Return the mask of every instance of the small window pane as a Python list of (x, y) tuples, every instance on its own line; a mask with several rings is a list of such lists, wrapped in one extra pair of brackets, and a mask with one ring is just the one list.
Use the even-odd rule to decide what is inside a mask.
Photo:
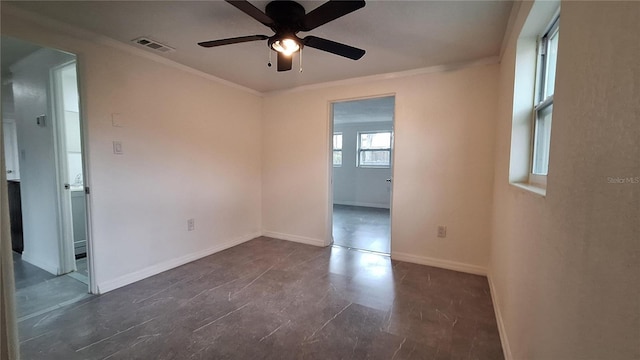
[(334, 133), (333, 138), (333, 149), (336, 150), (341, 150), (342, 148), (342, 134), (340, 133)]
[(532, 173), (538, 175), (548, 175), (549, 152), (552, 120), (552, 113), (553, 105), (551, 105), (539, 110), (536, 116), (536, 122), (534, 138), (534, 152)]
[(547, 44), (547, 60), (545, 86), (545, 98), (554, 94), (556, 71), (559, 31), (554, 32), (556, 33), (551, 34), (548, 40)]
[(342, 164), (342, 151), (340, 150), (334, 150), (333, 153), (333, 165), (336, 166), (341, 166)]
[(376, 133), (360, 133), (360, 149), (366, 150), (367, 149), (389, 149), (391, 146), (391, 132), (380, 132)]
[(364, 150), (360, 152), (360, 157), (359, 162), (361, 166), (384, 166), (386, 167), (390, 165), (390, 151), (386, 150)]

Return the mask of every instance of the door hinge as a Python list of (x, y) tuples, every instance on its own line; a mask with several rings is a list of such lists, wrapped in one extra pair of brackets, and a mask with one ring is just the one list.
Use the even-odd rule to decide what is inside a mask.
[(90, 194), (90, 189), (89, 187), (86, 187), (84, 188), (85, 194), (89, 195), (87, 194)]

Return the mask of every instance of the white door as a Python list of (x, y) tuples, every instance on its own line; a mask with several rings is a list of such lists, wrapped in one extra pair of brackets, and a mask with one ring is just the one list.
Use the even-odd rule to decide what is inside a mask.
[(81, 138), (79, 104), (77, 85), (76, 61), (52, 69), (52, 78), (54, 99), (56, 136), (56, 149), (58, 160), (58, 183), (60, 187), (60, 200), (62, 229), (61, 254), (61, 262), (64, 268), (64, 272), (77, 271), (76, 256), (86, 252), (86, 222), (85, 195)]
[(7, 180), (19, 180), (20, 176), (18, 155), (17, 134), (17, 130), (15, 120), (11, 119), (3, 119), (3, 129), (4, 141), (5, 159)]

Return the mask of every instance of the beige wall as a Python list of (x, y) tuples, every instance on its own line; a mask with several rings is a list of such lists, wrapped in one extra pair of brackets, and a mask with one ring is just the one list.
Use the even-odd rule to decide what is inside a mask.
[[(78, 54), (85, 125), (88, 136), (87, 150), (91, 191), (91, 229), (96, 283), (101, 291), (107, 291), (259, 235), (261, 230), (261, 156), (261, 98), (255, 95), (104, 44), (98, 39), (93, 43), (64, 34), (64, 28), (45, 27), (8, 14), (3, 4), (2, 35), (11, 36)], [(111, 113), (120, 113), (125, 122), (125, 127), (113, 127)], [(111, 144), (115, 140), (122, 141), (124, 155), (114, 155)], [(187, 232), (188, 218), (195, 218), (195, 231)]]
[[(263, 105), (263, 227), (266, 233), (295, 240), (323, 244), (331, 237), (327, 224), (329, 211), (329, 114), (331, 101), (390, 94), (396, 95), (394, 185), (392, 219), (392, 256), (399, 259), (459, 268), (466, 271), (483, 272), (488, 260), (493, 176), (493, 152), (498, 66), (493, 64), (355, 84), (304, 90), (266, 96)], [(448, 236), (445, 240), (436, 237), (438, 224), (448, 225)]]
[[(568, 1), (562, 3), (559, 57), (557, 72), (547, 196), (541, 197), (508, 185), (515, 42), (519, 28), (512, 35), (500, 68), (500, 100), (497, 131), (493, 229), (490, 277), (509, 348), (513, 359), (640, 359), (640, 184), (631, 182), (620, 184), (610, 183), (610, 177), (640, 178), (640, 61), (640, 48), (636, 37), (640, 30), (640, 2), (609, 3)], [(531, 4), (524, 4), (520, 16), (520, 28)]]

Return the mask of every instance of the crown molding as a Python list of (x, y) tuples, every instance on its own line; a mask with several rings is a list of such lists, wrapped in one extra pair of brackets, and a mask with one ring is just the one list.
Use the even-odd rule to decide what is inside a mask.
[(432, 73), (438, 73), (494, 64), (498, 64), (500, 59), (498, 55), (474, 60), (427, 67), (397, 72), (388, 73), (365, 76), (314, 84), (305, 85), (289, 89), (266, 92), (262, 93), (265, 96), (269, 96), (280, 95), (288, 93), (301, 92), (314, 90), (333, 87), (353, 85), (378, 81), (389, 80), (415, 76)]
[(499, 58), (501, 60), (506, 50), (509, 43), (517, 21), (519, 12), (522, 5), (522, 0), (518, 0), (513, 3), (510, 13), (505, 31), (502, 40)]
[[(35, 23), (46, 30), (53, 30), (56, 35), (96, 43), (123, 51), (132, 55), (144, 58), (197, 76), (205, 79), (261, 97), (263, 93), (190, 67), (137, 47), (91, 31), (72, 25), (38, 14), (20, 9), (6, 2), (2, 2), (2, 16), (7, 15), (23, 21)], [(59, 50), (73, 53), (77, 51), (68, 47)], [(57, 45), (39, 44), (45, 46), (51, 46), (58, 47)]]

